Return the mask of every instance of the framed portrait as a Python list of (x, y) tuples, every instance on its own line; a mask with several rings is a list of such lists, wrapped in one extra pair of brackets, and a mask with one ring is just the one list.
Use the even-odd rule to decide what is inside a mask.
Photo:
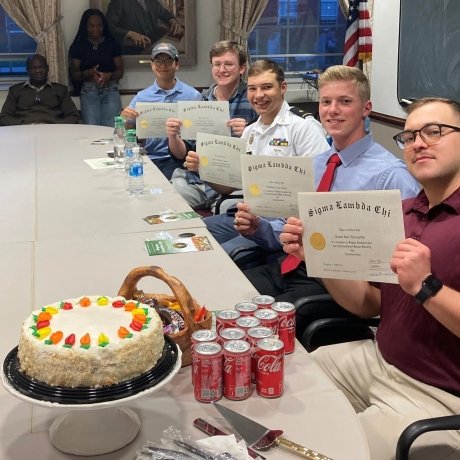
[(196, 34), (197, 25), (196, 12), (196, 0), (90, 0), (90, 7), (100, 9), (106, 17), (109, 26), (114, 37), (120, 44), (122, 48), (123, 58), (126, 67), (146, 66), (150, 65), (150, 57), (152, 48), (159, 42), (170, 42), (176, 47), (179, 53), (179, 63), (184, 66), (196, 64), (197, 45)]

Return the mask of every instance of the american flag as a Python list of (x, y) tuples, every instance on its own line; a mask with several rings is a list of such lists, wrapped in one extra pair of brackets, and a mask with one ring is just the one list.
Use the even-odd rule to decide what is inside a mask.
[(357, 66), (358, 60), (367, 61), (372, 59), (372, 31), (370, 25), (370, 16), (367, 3), (367, 0), (349, 0), (349, 12), (347, 20), (347, 29), (345, 39), (343, 64), (352, 67)]

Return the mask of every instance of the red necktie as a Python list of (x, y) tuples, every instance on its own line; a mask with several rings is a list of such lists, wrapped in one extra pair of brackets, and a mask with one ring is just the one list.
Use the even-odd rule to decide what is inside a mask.
[[(334, 154), (330, 156), (327, 162), (327, 166), (325, 171), (323, 175), (317, 188), (317, 192), (323, 192), (330, 191), (333, 181), (335, 173), (337, 167), (341, 165), (341, 160), (338, 154), (334, 152)], [(285, 258), (281, 263), (281, 274), (285, 274), (290, 272), (294, 270), (298, 267), (301, 262), (301, 260), (292, 254), (288, 254)]]

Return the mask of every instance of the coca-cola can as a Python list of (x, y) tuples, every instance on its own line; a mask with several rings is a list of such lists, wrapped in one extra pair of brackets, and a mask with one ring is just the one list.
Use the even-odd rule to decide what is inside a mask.
[(216, 342), (218, 337), (217, 332), (209, 329), (201, 329), (193, 332), (191, 336), (191, 342), (192, 346), (198, 343), (209, 342)]
[[(212, 330), (208, 329), (202, 329), (193, 332), (191, 336), (191, 348), (192, 358), (194, 352), (193, 350), (195, 345), (198, 343), (213, 342), (217, 342), (218, 337), (216, 332)], [(195, 376), (193, 366), (191, 366), (192, 381), (192, 385), (194, 385), (194, 380)]]
[(256, 389), (257, 393), (262, 397), (273, 398), (279, 397), (283, 394), (284, 376), (284, 343), (279, 339), (272, 337), (259, 340), (256, 345), (255, 359), (256, 363), (255, 369)]
[(273, 332), (271, 328), (262, 326), (259, 326), (248, 329), (247, 334), (246, 340), (250, 343), (252, 348), (251, 351), (252, 354), (251, 359), (251, 381), (255, 383), (256, 356), (257, 347), (256, 346), (257, 342), (263, 338), (265, 338), (273, 336)]
[(236, 327), (236, 320), (242, 315), (236, 310), (226, 309), (228, 310), (221, 310), (216, 313), (216, 331), (219, 335), (219, 333), (222, 328), (229, 327)]
[(294, 352), (295, 346), (295, 335), (296, 321), (295, 316), (296, 312), (295, 307), (292, 303), (286, 302), (276, 302), (272, 305), (272, 309), (279, 313), (279, 327), (278, 334), (280, 339), (284, 342), (285, 346), (285, 353), (288, 354)]
[(249, 316), (253, 315), (255, 311), (257, 311), (258, 307), (255, 303), (251, 302), (240, 302), (235, 305), (235, 310), (239, 311), (242, 317), (243, 316)]
[(220, 344), (213, 342), (207, 342), (203, 343), (197, 343), (194, 347), (194, 351), (192, 357), (192, 362), (194, 378), (194, 395), (196, 400), (201, 402), (210, 403), (219, 400), (222, 396), (222, 373), (223, 359), (222, 348)]
[(249, 328), (256, 327), (260, 325), (260, 320), (252, 316), (242, 316), (236, 320), (236, 326), (246, 332)]
[(251, 392), (251, 347), (249, 343), (244, 340), (230, 340), (223, 345), (223, 394), (227, 399), (236, 400), (242, 400), (247, 398)]
[(246, 335), (245, 331), (239, 328), (233, 327), (235, 328), (224, 328), (220, 330), (218, 339), (218, 343), (219, 343), (223, 346), (224, 343), (230, 340), (240, 340), (245, 339)]
[(260, 320), (260, 325), (271, 328), (274, 334), (278, 334), (279, 324), (279, 316), (278, 312), (272, 309), (260, 309), (255, 312), (253, 316)]
[(266, 295), (259, 295), (252, 298), (252, 302), (256, 304), (257, 305), (259, 309), (266, 308), (271, 308), (272, 304), (276, 301), (275, 300), (272, 296)]

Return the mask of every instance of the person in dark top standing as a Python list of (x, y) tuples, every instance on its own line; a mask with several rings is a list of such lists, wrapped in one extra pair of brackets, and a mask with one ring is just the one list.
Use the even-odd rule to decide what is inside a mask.
[(113, 37), (103, 14), (99, 9), (87, 9), (82, 16), (77, 34), (69, 50), (70, 60), (70, 74), (76, 88), (80, 89), (80, 98), (82, 118), (83, 123), (95, 125), (113, 126), (115, 118), (121, 111), (121, 101), (118, 88), (119, 80), (123, 77), (124, 69), (120, 46)]
[(106, 14), (107, 20), (116, 40), (121, 44), (123, 54), (150, 54), (153, 46), (157, 42), (167, 34), (179, 40), (184, 36), (184, 28), (178, 23), (174, 16), (168, 9), (164, 8), (158, 0), (110, 0)]
[(56, 123), (69, 124), (79, 123), (79, 113), (69, 94), (67, 86), (49, 81), (48, 76), (49, 67), (45, 57), (39, 54), (35, 54), (28, 57), (26, 64), (29, 80), (10, 87), (8, 94), (0, 114), (0, 126), (4, 126), (28, 124), (52, 124)]

